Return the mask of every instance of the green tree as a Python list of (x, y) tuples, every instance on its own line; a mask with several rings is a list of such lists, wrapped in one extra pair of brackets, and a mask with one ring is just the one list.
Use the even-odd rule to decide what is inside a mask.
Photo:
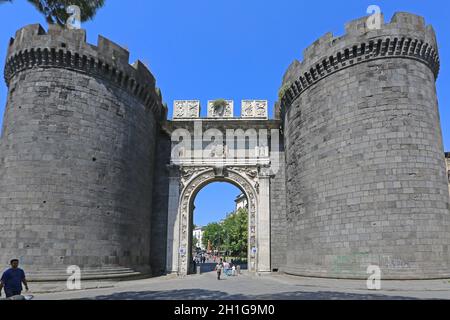
[(206, 248), (209, 240), (214, 250), (221, 250), (223, 246), (223, 228), (221, 224), (222, 223), (209, 223), (204, 229), (203, 237), (202, 238), (203, 244)]
[(248, 246), (248, 212), (246, 208), (242, 208), (233, 214), (231, 214), (225, 219), (223, 223), (224, 245), (224, 250), (230, 251), (231, 255), (236, 256), (242, 257), (246, 255)]
[(209, 240), (214, 250), (222, 250), (229, 251), (234, 256), (245, 257), (247, 253), (248, 243), (248, 213), (247, 209), (243, 208), (237, 211), (237, 212), (229, 214), (223, 222), (219, 223), (210, 223), (205, 227), (202, 241), (206, 248)]
[[(41, 13), (45, 16), (46, 20), (50, 24), (57, 24), (61, 26), (65, 25), (69, 15), (66, 11), (66, 8), (71, 5), (75, 5), (79, 7), (81, 11), (81, 22), (85, 21), (90, 20), (94, 17), (96, 13), (99, 8), (103, 7), (105, 0), (26, 0), (30, 3)], [(6, 0), (5, 2), (13, 2), (13, 0)]]

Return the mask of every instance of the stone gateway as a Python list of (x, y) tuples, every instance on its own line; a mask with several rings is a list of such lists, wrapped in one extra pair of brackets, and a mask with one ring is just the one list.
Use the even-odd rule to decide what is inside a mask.
[(97, 45), (87, 44), (85, 30), (66, 30), (53, 26), (46, 32), (40, 25), (29, 25), (19, 30), (9, 44), (4, 76), (9, 89), (0, 144), (0, 264), (5, 264), (12, 258), (20, 258), (31, 280), (66, 279), (67, 266), (75, 265), (81, 267), (83, 279), (118, 278), (139, 275), (190, 274), (193, 202), (198, 192), (210, 182), (226, 181), (238, 187), (247, 198), (249, 207), (248, 250), (249, 271), (259, 273), (276, 271), (305, 276), (366, 279), (368, 265), (380, 266), (383, 279), (415, 279), (448, 278), (450, 274), (450, 155), (444, 154), (435, 83), (440, 64), (434, 30), (420, 16), (397, 12), (389, 23), (383, 23), (379, 29), (367, 28), (366, 17), (347, 23), (345, 36), (325, 35), (305, 50), (302, 62), (295, 60), (284, 75), (274, 119), (269, 119), (267, 100), (244, 100), (241, 104), (241, 118), (234, 117), (234, 100), (210, 100), (207, 106), (208, 118), (200, 118), (200, 102), (195, 100), (174, 101), (174, 119), (167, 120), (167, 110), (153, 76), (140, 61), (129, 65), (129, 51), (100, 36)]

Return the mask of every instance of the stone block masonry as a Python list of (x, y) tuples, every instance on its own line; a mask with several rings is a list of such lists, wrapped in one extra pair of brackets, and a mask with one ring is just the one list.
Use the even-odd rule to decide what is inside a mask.
[(86, 43), (84, 30), (70, 31), (51, 27), (47, 34), (40, 25), (30, 25), (18, 31), (10, 43), (5, 70), (5, 79), (9, 88), (1, 142), (0, 179), (0, 263), (5, 266), (12, 257), (20, 258), (22, 265), (35, 276), (65, 274), (65, 266), (75, 265), (99, 274), (119, 272), (129, 269), (150, 274), (150, 238), (152, 207), (153, 166), (159, 119), (166, 114), (152, 74), (139, 62), (129, 66), (127, 51), (101, 36), (97, 47)]
[(171, 143), (170, 136), (164, 130), (160, 130), (157, 141), (154, 168), (155, 172), (153, 186), (153, 202), (151, 228), (151, 257), (150, 262), (153, 275), (163, 275), (166, 271), (166, 250), (168, 241), (167, 236), (168, 211), (169, 201), (169, 171), (167, 166), (170, 162), (171, 148)]
[(284, 87), (288, 87), (282, 100), (286, 155), (287, 219), (287, 241), (290, 246), (284, 271), (297, 275), (346, 278), (367, 278), (366, 270), (368, 265), (379, 265), (383, 279), (432, 278), (450, 276), (450, 218), (447, 176), (443, 159), (443, 144), (437, 103), (435, 82), (439, 69), (436, 39), (432, 27), (425, 25), (423, 18), (405, 13), (396, 13), (390, 23), (384, 24), (380, 30), (367, 30), (364, 18), (348, 23), (345, 36), (335, 38), (329, 33), (305, 50), (303, 63), (294, 62), (284, 76)]
[(285, 168), (285, 158), (283, 142), (281, 139), (280, 144), (280, 169), (271, 177), (270, 184), (270, 188), (271, 224), (271, 267), (272, 271), (280, 271), (286, 264), (286, 255), (288, 254), (290, 247), (287, 241), (286, 224), (286, 191)]
[(445, 153), (446, 163), (447, 173), (449, 188), (449, 197), (450, 195), (450, 152), (446, 152), (448, 153)]

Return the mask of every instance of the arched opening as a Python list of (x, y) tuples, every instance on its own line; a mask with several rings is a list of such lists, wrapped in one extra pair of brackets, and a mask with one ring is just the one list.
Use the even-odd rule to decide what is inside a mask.
[(213, 271), (216, 264), (222, 257), (226, 267), (230, 267), (234, 266), (241, 270), (247, 269), (249, 247), (249, 229), (248, 206), (248, 197), (242, 188), (236, 184), (229, 181), (219, 180), (214, 180), (206, 183), (197, 189), (195, 193), (192, 197), (192, 201), (190, 213), (189, 233), (190, 237), (189, 242), (190, 254), (188, 261), (190, 262), (189, 273), (196, 273), (199, 266), (202, 273)]
[(270, 268), (270, 237), (268, 193), (268, 185), (264, 179), (259, 179), (257, 168), (245, 167), (226, 167), (216, 166), (212, 167), (200, 166), (192, 166), (180, 168), (180, 180), (173, 179), (172, 187), (173, 193), (172, 200), (178, 199), (175, 207), (175, 201), (169, 201), (170, 211), (168, 233), (171, 243), (168, 248), (167, 262), (168, 270), (182, 276), (191, 273), (192, 252), (192, 233), (194, 200), (199, 192), (207, 185), (214, 182), (228, 182), (239, 188), (244, 194), (248, 201), (248, 241), (247, 264), (249, 272), (268, 272)]

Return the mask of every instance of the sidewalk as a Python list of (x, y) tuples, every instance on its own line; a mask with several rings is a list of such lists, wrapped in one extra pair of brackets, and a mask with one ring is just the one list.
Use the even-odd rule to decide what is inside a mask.
[[(175, 275), (168, 275), (165, 276), (135, 280), (100, 280), (96, 281), (90, 280), (81, 281), (81, 291), (86, 290), (98, 289), (115, 288), (128, 285), (137, 283), (141, 284), (150, 281), (162, 281), (179, 278)], [(67, 288), (67, 283), (64, 281), (51, 281), (45, 282), (39, 281), (41, 282), (29, 282), (30, 293), (36, 294), (51, 293), (65, 292), (69, 291)]]
[[(366, 280), (327, 279), (321, 278), (302, 277), (285, 274), (273, 274), (266, 276), (289, 285), (295, 284), (304, 287), (315, 287), (335, 289), (346, 290), (361, 290), (368, 291), (367, 287)], [(444, 279), (440, 280), (381, 280), (381, 291), (399, 291), (404, 292), (427, 291), (450, 291), (450, 279)], [(375, 292), (377, 290), (370, 290)]]
[(117, 281), (82, 281), (82, 290), (69, 291), (64, 282), (52, 283), (30, 283), (30, 294), (35, 295), (36, 300), (86, 299), (107, 300), (144, 300), (163, 299), (200, 300), (204, 299), (221, 300), (239, 300), (252, 299), (257, 300), (276, 299), (295, 299), (299, 300), (320, 299), (331, 299), (335, 300), (356, 299), (450, 299), (450, 280), (381, 281), (381, 290), (367, 290), (366, 280), (343, 280), (299, 277), (283, 274), (270, 274), (262, 276), (247, 273), (234, 277), (223, 277), (222, 281), (217, 281), (215, 271), (198, 275), (192, 275), (184, 277), (178, 277), (174, 275), (137, 280)]

